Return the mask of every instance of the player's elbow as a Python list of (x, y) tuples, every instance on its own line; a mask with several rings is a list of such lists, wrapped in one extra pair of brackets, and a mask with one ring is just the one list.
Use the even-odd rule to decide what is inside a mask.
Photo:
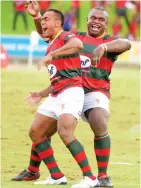
[(131, 44), (129, 40), (127, 39), (123, 39), (124, 41), (125, 47), (125, 51), (128, 50), (132, 49), (131, 48)]
[(79, 50), (83, 49), (83, 44), (81, 40), (77, 38), (74, 40), (75, 49), (76, 48)]

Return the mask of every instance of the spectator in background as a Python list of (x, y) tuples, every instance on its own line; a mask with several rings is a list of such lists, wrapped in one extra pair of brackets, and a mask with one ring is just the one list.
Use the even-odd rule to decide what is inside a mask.
[(137, 19), (136, 15), (134, 15), (129, 25), (129, 32), (127, 36), (128, 39), (131, 40), (136, 40), (137, 30)]
[(73, 29), (76, 29), (76, 22), (75, 11), (73, 7), (71, 7), (64, 15), (65, 19), (64, 23), (64, 27), (63, 27), (65, 31), (69, 31)]
[(43, 15), (46, 11), (46, 10), (50, 8), (51, 2), (50, 0), (46, 1), (41, 1), (39, 2), (41, 14)]
[(19, 16), (20, 15), (21, 15), (24, 23), (25, 29), (26, 30), (28, 30), (28, 24), (25, 10), (24, 5), (24, 1), (19, 0), (15, 0), (13, 1), (14, 13), (13, 26), (13, 30), (16, 30), (17, 19)]
[(116, 7), (116, 11), (117, 17), (124, 17), (128, 28), (129, 28), (129, 21), (127, 15), (126, 9), (126, 5), (127, 1), (125, 0), (121, 0), (123, 1), (116, 0), (115, 3)]
[(122, 29), (122, 23), (121, 25), (120, 21), (118, 16), (115, 20), (115, 21), (112, 26), (113, 34), (114, 35), (118, 37), (120, 37), (120, 32)]
[(92, 8), (96, 7), (100, 7), (100, 6), (104, 8), (106, 11), (108, 6), (108, 1), (104, 0), (106, 1), (99, 1), (93, 0), (91, 1), (92, 5)]
[(70, 6), (74, 9), (75, 15), (76, 20), (77, 18), (76, 23), (77, 21), (77, 27), (79, 27), (80, 21), (80, 0), (72, 0), (72, 5)]
[(140, 1), (134, 1), (134, 2), (136, 6), (136, 12), (137, 24), (140, 25), (140, 10), (141, 6)]

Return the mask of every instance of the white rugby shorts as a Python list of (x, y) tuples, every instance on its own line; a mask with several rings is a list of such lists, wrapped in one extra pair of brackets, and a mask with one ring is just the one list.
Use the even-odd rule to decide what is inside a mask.
[(52, 117), (53, 118), (57, 120), (58, 120), (59, 116), (67, 113), (72, 115), (77, 119), (79, 119), (81, 116), (83, 106), (84, 102), (84, 92), (83, 88), (79, 87), (73, 87), (71, 88), (65, 89), (65, 90), (56, 96), (51, 96), (51, 95), (45, 99), (45, 100), (39, 107), (37, 111), (37, 112), (46, 116)]
[(91, 92), (84, 95), (84, 104), (82, 112), (82, 115), (81, 116), (84, 121), (88, 122), (84, 114), (84, 112), (88, 110), (89, 109), (99, 107), (103, 108), (109, 112), (109, 100), (107, 96), (101, 92)]

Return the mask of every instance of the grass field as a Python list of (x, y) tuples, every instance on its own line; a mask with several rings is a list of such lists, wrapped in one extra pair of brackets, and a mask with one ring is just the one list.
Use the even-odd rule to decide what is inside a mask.
[[(33, 29), (34, 31), (35, 29), (34, 24), (32, 19), (29, 15), (27, 16), (29, 28), (28, 32), (24, 30), (24, 25), (22, 20), (20, 16), (17, 22), (17, 27), (16, 31), (12, 31), (13, 15), (14, 17), (12, 1), (5, 0), (1, 0), (0, 2), (1, 6), (1, 23), (2, 27), (1, 30), (2, 34), (20, 34), (29, 35)], [(79, 30), (84, 31), (86, 31), (86, 23), (87, 15), (89, 11), (91, 8), (91, 1), (81, 1), (80, 18), (80, 23)], [(109, 17), (108, 32), (112, 34), (112, 25), (114, 22), (116, 18), (115, 9), (115, 5), (116, 4), (112, 3), (108, 6)], [(61, 11), (64, 13), (67, 11), (71, 4), (71, 1), (67, 0), (63, 0), (65, 1), (62, 1)], [(128, 31), (124, 18), (121, 18), (120, 20), (122, 24), (122, 32), (121, 36), (124, 37), (127, 35)], [(58, 2), (56, 1), (52, 1), (51, 8), (55, 8), (58, 9)], [(129, 20), (131, 20), (132, 14), (132, 12), (129, 8), (128, 12), (128, 16)], [(139, 31), (138, 29), (138, 37), (140, 36)]]
[[(135, 131), (135, 128), (132, 132), (130, 128), (140, 124), (140, 118), (139, 114), (140, 108), (140, 95), (139, 90), (140, 86), (139, 77), (140, 72), (139, 69), (128, 69), (114, 68), (111, 78), (112, 82), (111, 89), (112, 96), (111, 101), (111, 116), (109, 122), (109, 132), (111, 136), (112, 144), (112, 149), (109, 167), (109, 173), (116, 188), (140, 188), (140, 175), (139, 177), (140, 169), (140, 145), (139, 130)], [(28, 136), (28, 130), (34, 114), (35, 110), (29, 110), (27, 106), (24, 103), (23, 98), (31, 91), (38, 91), (46, 87), (49, 82), (45, 71), (41, 72), (24, 70), (7, 70), (2, 70), (2, 145), (2, 188), (28, 188), (35, 187), (40, 188), (45, 186), (33, 185), (32, 182), (11, 182), (10, 179), (22, 170), (27, 167), (29, 159), (30, 147), (31, 142)], [(60, 187), (67, 188), (71, 187), (71, 184), (78, 181), (81, 177), (81, 172), (70, 154), (57, 135), (55, 135), (52, 140), (52, 144), (54, 148), (56, 158), (59, 163), (62, 170), (68, 179), (69, 184)], [(75, 133), (77, 137), (82, 143), (84, 145), (94, 172), (97, 173), (95, 157), (93, 153), (93, 136), (88, 125), (80, 120)], [(42, 163), (41, 170), (41, 179), (48, 177), (48, 171)], [(59, 186), (46, 186), (47, 187), (57, 188)]]

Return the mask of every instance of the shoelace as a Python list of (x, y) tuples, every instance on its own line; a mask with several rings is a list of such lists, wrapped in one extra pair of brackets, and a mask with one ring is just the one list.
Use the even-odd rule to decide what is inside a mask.
[(26, 173), (28, 171), (25, 170), (23, 171), (18, 175), (22, 175)]

